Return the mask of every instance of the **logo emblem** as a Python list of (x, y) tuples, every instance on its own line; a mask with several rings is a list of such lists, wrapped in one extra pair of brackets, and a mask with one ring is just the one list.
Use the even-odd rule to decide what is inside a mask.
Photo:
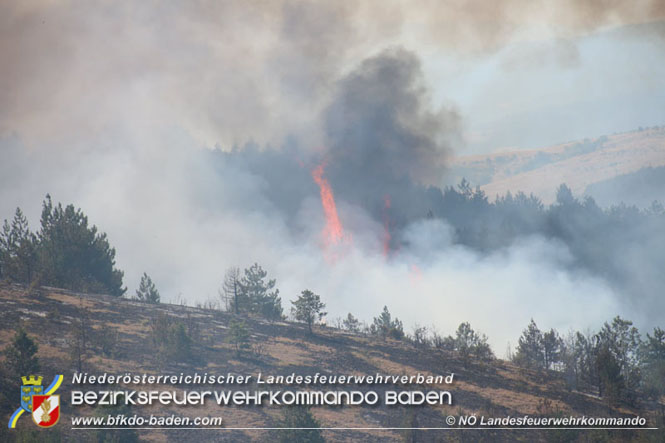
[(21, 396), (21, 407), (27, 412), (32, 412), (33, 408), (32, 399), (33, 395), (39, 395), (43, 394), (43, 386), (41, 385), (43, 377), (39, 376), (38, 378), (32, 375), (28, 377), (22, 377)]
[(59, 395), (33, 395), (33, 407), (32, 416), (33, 420), (38, 426), (47, 428), (56, 424), (60, 417), (60, 406)]
[(22, 414), (26, 412), (31, 414), (35, 423), (39, 426), (44, 427), (50, 427), (54, 425), (58, 422), (60, 415), (60, 406), (59, 395), (53, 395), (60, 386), (64, 378), (63, 375), (56, 375), (51, 384), (45, 390), (42, 384), (43, 376), (30, 375), (21, 377), (22, 381), (22, 385), (20, 389), (20, 406), (12, 415), (9, 421), (9, 428), (15, 428), (18, 420)]

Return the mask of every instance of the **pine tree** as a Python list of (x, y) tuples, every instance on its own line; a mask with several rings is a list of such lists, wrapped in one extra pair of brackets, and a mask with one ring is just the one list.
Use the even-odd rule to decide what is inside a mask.
[(72, 205), (63, 208), (61, 204), (54, 206), (48, 194), (43, 203), (41, 219), (41, 230), (38, 237), (39, 243), (39, 265), (43, 282), (55, 286), (76, 290), (105, 292), (115, 296), (122, 296), (126, 290), (122, 285), (123, 272), (115, 269), (115, 250), (110, 246), (105, 233), (99, 233), (95, 226), (89, 227), (87, 217)]
[(618, 316), (613, 319), (611, 324), (606, 322), (597, 335), (598, 346), (602, 345), (606, 345), (619, 366), (622, 375), (628, 388), (634, 388), (639, 384), (640, 378), (638, 357), (641, 344), (641, 340), (639, 332), (633, 325), (631, 321), (625, 320)]
[(292, 406), (284, 408), (282, 419), (279, 424), (279, 427), (284, 429), (276, 432), (279, 443), (321, 443), (325, 442), (321, 430), (315, 428), (320, 428), (320, 423), (314, 417), (308, 407), (304, 406)]
[(389, 336), (398, 340), (401, 340), (404, 336), (403, 326), (401, 321), (395, 317), (394, 321), (386, 305), (378, 316), (374, 318), (370, 330), (373, 334), (381, 336), (384, 340)]
[(379, 315), (379, 316), (374, 318), (372, 326), (374, 333), (378, 334), (385, 340), (387, 337), (392, 326), (392, 318), (387, 306), (384, 306), (383, 311)]
[(360, 331), (360, 321), (350, 313), (348, 313), (347, 318), (343, 320), (343, 327), (347, 330), (351, 332), (356, 332), (356, 333)]
[(479, 360), (487, 362), (493, 359), (494, 355), (487, 341), (487, 336), (476, 333), (468, 322), (463, 322), (458, 327), (455, 338), (449, 337), (447, 341), (452, 344), (452, 348), (456, 350), (462, 359), (464, 365), (466, 366), (470, 360), (470, 357), (473, 356)]
[(520, 338), (519, 338), (517, 351), (515, 357), (516, 362), (524, 366), (532, 368), (543, 368), (545, 360), (544, 356), (543, 335), (532, 318), (526, 330), (524, 330)]
[(231, 343), (234, 347), (237, 355), (239, 355), (250, 347), (250, 335), (245, 323), (246, 322), (235, 320), (231, 320), (229, 324), (228, 334), (227, 338), (227, 342)]
[(459, 354), (463, 361), (466, 366), (470, 357), (473, 344), (475, 340), (475, 333), (468, 322), (462, 322), (458, 327), (456, 332), (455, 343), (455, 349)]
[(40, 367), (38, 358), (36, 354), (38, 350), (38, 346), (33, 339), (28, 336), (24, 329), (19, 328), (16, 333), (11, 343), (5, 350), (5, 365), (9, 373), (18, 377), (26, 376), (35, 374), (39, 371)]
[(240, 282), (240, 291), (238, 295), (238, 304), (241, 309), (245, 308), (248, 312), (259, 315), (270, 320), (278, 320), (282, 318), (283, 312), (279, 290), (275, 288), (276, 284), (276, 279), (267, 279), (267, 273), (257, 262), (250, 267), (244, 270), (244, 275)]
[(292, 311), (296, 319), (304, 322), (307, 324), (310, 334), (313, 334), (312, 326), (316, 321), (320, 321), (327, 313), (322, 310), (325, 308), (325, 304), (320, 301), (320, 296), (309, 290), (303, 290), (298, 298), (294, 301), (292, 301), (293, 306)]
[(155, 285), (149, 276), (144, 272), (140, 282), (140, 285), (136, 292), (136, 299), (143, 302), (154, 304), (160, 303), (160, 295)]
[(27, 284), (31, 282), (35, 276), (37, 265), (37, 237), (29, 229), (27, 218), (25, 217), (20, 208), (16, 208), (15, 214), (11, 224), (5, 219), (0, 236), (0, 273), (4, 278), (8, 278), (14, 281)]
[(562, 206), (571, 205), (578, 203), (573, 194), (571, 189), (565, 184), (561, 184), (558, 188), (556, 192), (556, 200), (557, 204)]
[(574, 348), (573, 353), (577, 368), (578, 380), (589, 385), (597, 384), (598, 377), (597, 372), (597, 367), (595, 363), (597, 351), (597, 347), (594, 346), (593, 337), (589, 337), (577, 332), (575, 336)]
[(151, 336), (157, 351), (156, 354), (160, 359), (183, 362), (192, 359), (192, 347), (193, 341), (184, 323), (163, 313), (159, 313), (151, 322)]
[(648, 396), (654, 399), (658, 399), (665, 394), (665, 331), (659, 328), (655, 328), (652, 335), (646, 333), (646, 339), (642, 346), (641, 353), (641, 366), (643, 375), (642, 384), (642, 388)]
[(624, 387), (624, 380), (621, 374), (621, 367), (619, 363), (607, 343), (603, 343), (599, 346), (596, 358), (596, 365), (598, 373), (599, 385), (599, 395), (607, 399), (610, 405), (615, 405), (619, 400)]
[(543, 334), (543, 347), (544, 365), (547, 370), (556, 362), (560, 361), (563, 348), (563, 339), (561, 338), (556, 330), (553, 329)]

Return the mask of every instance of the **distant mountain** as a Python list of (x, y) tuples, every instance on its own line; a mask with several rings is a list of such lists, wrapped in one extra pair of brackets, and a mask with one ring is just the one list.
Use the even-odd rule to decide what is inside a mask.
[(643, 168), (635, 172), (619, 176), (589, 185), (586, 189), (585, 194), (592, 196), (598, 204), (605, 207), (622, 202), (633, 204), (641, 208), (650, 207), (653, 201), (657, 201), (664, 205), (665, 201), (665, 166), (659, 167), (649, 167)]
[[(608, 187), (593, 187), (593, 185), (648, 168), (665, 167), (665, 125), (651, 128), (641, 128), (635, 131), (568, 143), (540, 149), (504, 152), (491, 154), (460, 157), (453, 160), (448, 182), (458, 182), (464, 177), (474, 185), (479, 185), (487, 194), (491, 200), (510, 191), (514, 193), (518, 191), (535, 194), (548, 204), (554, 201), (556, 189), (560, 183), (565, 183), (578, 195), (585, 194), (588, 190), (590, 194), (603, 192), (601, 202), (613, 203), (617, 200), (606, 194)], [(628, 203), (642, 205), (642, 198), (638, 201), (624, 201)]]

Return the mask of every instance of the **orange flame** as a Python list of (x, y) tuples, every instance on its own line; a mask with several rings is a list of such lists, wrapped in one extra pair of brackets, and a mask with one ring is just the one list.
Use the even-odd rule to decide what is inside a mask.
[(320, 196), (324, 212), (326, 223), (322, 233), (324, 240), (326, 246), (338, 244), (346, 237), (341, 223), (339, 219), (335, 202), (333, 192), (327, 179), (323, 177), (325, 164), (323, 163), (312, 170), (311, 174), (314, 180), (320, 188)]

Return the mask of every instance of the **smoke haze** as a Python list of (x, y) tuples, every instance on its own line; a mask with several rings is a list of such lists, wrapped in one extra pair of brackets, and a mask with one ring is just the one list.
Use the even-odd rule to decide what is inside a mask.
[[(603, 30), (652, 23), (651, 43), (662, 49), (663, 3), (655, 0), (629, 3), (616, 1), (536, 3), (519, 0), (497, 2), (387, 2), (378, 8), (375, 3), (242, 2), (150, 3), (120, 2), (5, 2), (0, 8), (0, 218), (9, 218), (20, 205), (36, 230), (43, 195), (81, 207), (117, 250), (118, 266), (132, 295), (142, 272), (149, 272), (166, 300), (181, 296), (192, 304), (216, 297), (225, 269), (259, 262), (277, 281), (286, 307), (306, 287), (321, 295), (332, 318), (350, 312), (369, 322), (385, 304), (407, 325), (433, 325), (446, 335), (464, 320), (486, 334), (499, 355), (533, 316), (543, 328), (592, 328), (619, 313), (649, 327), (662, 315), (663, 303), (651, 298), (649, 306), (636, 306), (621, 293), (623, 286), (579, 266), (565, 243), (538, 235), (520, 237), (508, 246), (485, 251), (460, 245), (453, 228), (440, 218), (427, 218), (451, 155), (463, 153), (475, 121), (469, 114), (481, 96), (473, 82), (459, 89), (446, 76), (492, 77), (478, 60), (489, 60), (524, 42), (545, 41), (557, 50), (541, 52), (510, 50), (498, 65), (505, 71), (548, 61), (569, 71), (585, 63), (575, 39)], [(321, 232), (326, 223), (312, 170), (321, 164), (331, 186), (342, 226), (354, 237), (332, 264), (321, 247)], [(631, 258), (649, 279), (658, 267), (636, 251)], [(451, 56), (454, 62), (442, 77), (428, 54)], [(498, 100), (487, 94), (486, 112), (501, 113)], [(456, 73), (457, 65), (480, 68)], [(650, 86), (660, 94), (661, 82)]]

